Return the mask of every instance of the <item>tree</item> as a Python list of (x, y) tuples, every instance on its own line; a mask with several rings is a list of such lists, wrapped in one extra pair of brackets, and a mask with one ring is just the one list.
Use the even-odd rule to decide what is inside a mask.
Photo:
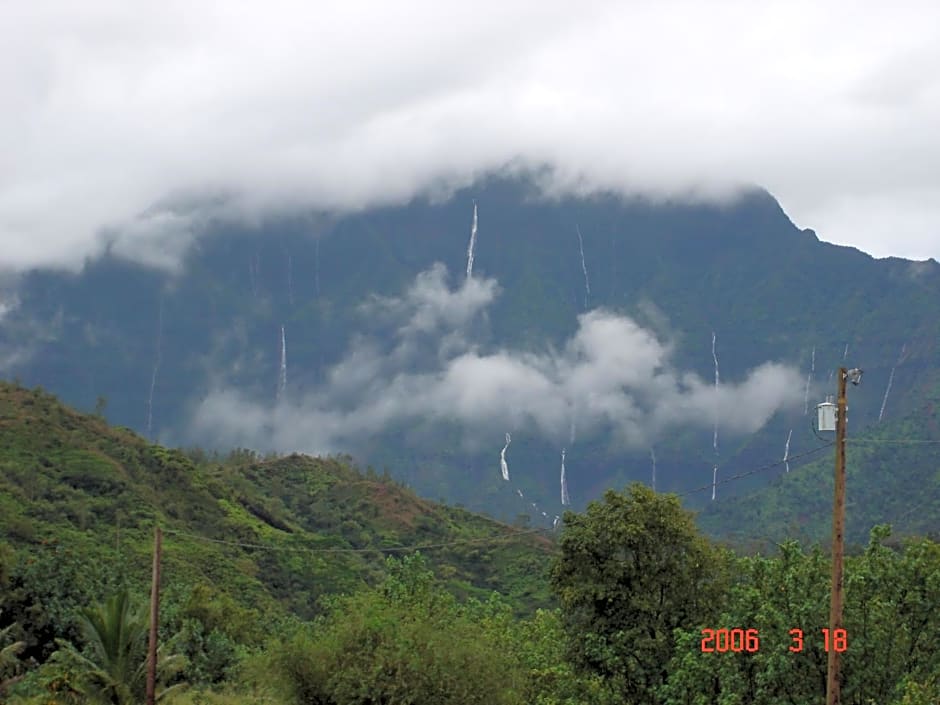
[[(20, 624), (12, 623), (2, 627), (4, 607), (0, 606), (0, 697), (5, 691), (16, 680), (22, 667), (22, 663), (19, 657), (26, 646), (26, 642), (15, 638), (14, 630), (20, 631)], [(6, 593), (9, 568), (13, 561), (13, 551), (5, 544), (0, 542), (0, 594)]]
[(937, 609), (940, 599), (940, 545), (928, 540), (906, 540), (901, 551), (884, 545), (891, 533), (887, 525), (874, 527), (871, 532), (869, 545), (864, 554), (848, 561), (846, 567), (846, 589), (845, 624), (851, 643), (843, 661), (844, 680), (843, 699), (853, 697), (858, 701), (888, 702), (900, 697), (907, 682), (911, 693), (917, 692), (917, 684), (935, 684), (940, 671), (940, 614)]
[[(44, 663), (57, 648), (57, 640), (78, 641), (81, 636), (76, 617), (82, 605), (87, 605), (94, 594), (99, 594), (102, 588), (101, 575), (103, 562), (90, 560), (79, 551), (63, 549), (55, 539), (48, 541), (44, 540), (21, 560), (13, 562), (13, 554), (8, 552), (9, 577), (4, 584), (0, 584), (0, 607), (4, 608), (0, 626), (17, 623), (21, 637), (26, 643), (20, 659)], [(0, 548), (0, 563), (4, 563), (3, 552)], [(5, 571), (0, 565), (0, 573)]]
[[(659, 695), (664, 702), (703, 705), (775, 705), (779, 703), (804, 703), (821, 702), (825, 699), (827, 659), (818, 627), (827, 625), (830, 571), (827, 558), (818, 547), (807, 554), (795, 540), (779, 545), (779, 555), (772, 558), (757, 556), (737, 559), (734, 564), (734, 577), (718, 616), (677, 631), (677, 650), (668, 667), (669, 676)], [(706, 642), (711, 652), (703, 653), (703, 629), (722, 630), (753, 630), (754, 640), (741, 651), (731, 648), (731, 634), (726, 635), (723, 647), (717, 639)], [(866, 702), (846, 699), (847, 703)]]
[(924, 683), (919, 683), (913, 680), (907, 679), (902, 682), (903, 692), (899, 701), (895, 701), (897, 705), (936, 705), (940, 700), (940, 674), (936, 674)]
[(523, 675), (522, 701), (530, 705), (621, 705), (622, 701), (598, 674), (576, 672), (572, 664), (565, 657), (565, 636), (559, 611), (541, 609), (529, 618), (521, 620), (515, 617), (509, 605), (495, 595), (485, 602), (470, 602), (468, 606), (475, 622), (481, 625), (491, 637), (497, 639), (504, 661), (515, 663)]
[[(59, 667), (58, 680), (63, 672), (67, 673), (80, 684), (78, 690), (89, 694), (96, 700), (113, 705), (135, 705), (143, 699), (145, 690), (147, 641), (149, 622), (144, 609), (132, 607), (127, 591), (123, 590), (110, 598), (103, 604), (81, 611), (80, 626), (84, 641), (84, 649), (80, 650), (70, 642), (60, 641), (60, 648), (51, 659)], [(167, 656), (158, 652), (158, 679), (164, 681), (182, 669), (182, 659), (177, 656)], [(157, 694), (159, 699), (178, 686), (172, 686)]]
[(389, 576), (378, 587), (328, 601), (328, 612), (310, 628), (305, 627), (270, 648), (271, 667), (267, 669), (295, 702), (325, 705), (368, 705), (374, 703), (422, 705), (520, 705), (523, 674), (501, 649), (497, 635), (485, 625), (477, 608), (463, 606), (436, 584), (422, 556), (387, 561)]
[(175, 635), (170, 643), (174, 652), (185, 656), (186, 664), (185, 678), (187, 682), (194, 685), (216, 684), (226, 679), (250, 644), (260, 645), (262, 638), (259, 627), (260, 617), (257, 611), (242, 606), (229, 595), (217, 587), (204, 583), (199, 583), (174, 596), (173, 591), (165, 591), (161, 609), (164, 624)]
[[(826, 641), (822, 631), (828, 623), (830, 563), (819, 546), (805, 552), (796, 541), (785, 541), (774, 558), (756, 556), (736, 560), (733, 581), (719, 618), (676, 633), (680, 645), (669, 666), (669, 679), (659, 692), (664, 702), (703, 705), (802, 703), (823, 702), (826, 690), (827, 660)], [(874, 526), (866, 552), (847, 560), (845, 578), (846, 592), (842, 671), (842, 694), (844, 703), (935, 703), (940, 669), (940, 617), (935, 606), (940, 602), (940, 546), (927, 540), (908, 541), (902, 553), (883, 544), (890, 534), (886, 526)], [(744, 627), (759, 632), (759, 649), (744, 654), (731, 651), (702, 653), (702, 628), (729, 629)]]
[(560, 540), (561, 555), (553, 566), (552, 585), (560, 600), (570, 656), (577, 666), (606, 678), (629, 703), (658, 703), (655, 689), (665, 681), (667, 664), (675, 649), (674, 629), (693, 626), (715, 612), (725, 577), (726, 556), (698, 534), (691, 514), (681, 509), (676, 496), (659, 495), (640, 484), (632, 484), (626, 493), (607, 491), (602, 502), (592, 502), (584, 514), (565, 513), (565, 528)]
[(12, 624), (0, 630), (0, 696), (2, 696), (8, 687), (16, 681), (22, 668), (22, 664), (18, 657), (25, 647), (25, 642), (21, 640), (17, 641), (13, 639), (13, 629), (18, 625)]

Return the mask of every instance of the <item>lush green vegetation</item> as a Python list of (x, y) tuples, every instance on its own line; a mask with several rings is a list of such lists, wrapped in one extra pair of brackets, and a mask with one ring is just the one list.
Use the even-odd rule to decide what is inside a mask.
[[(940, 419), (936, 411), (940, 399), (940, 383), (934, 375), (923, 379), (925, 406), (865, 431), (851, 430), (847, 442), (847, 540), (857, 546), (864, 546), (873, 527), (887, 522), (905, 534), (940, 538)], [(831, 536), (831, 516), (833, 489), (834, 448), (830, 446), (812, 457), (812, 461), (795, 472), (778, 474), (768, 486), (707, 508), (699, 516), (699, 524), (706, 533), (747, 546), (772, 546), (788, 537), (798, 537), (807, 542), (828, 541)]]
[[(244, 450), (223, 459), (159, 448), (98, 418), (70, 411), (44, 392), (3, 385), (0, 409), (0, 700), (19, 705), (141, 703), (152, 527), (159, 523), (166, 532), (157, 691), (166, 705), (368, 704), (643, 705), (808, 705), (822, 701), (825, 684), (829, 565), (823, 551), (788, 540), (767, 555), (740, 556), (705, 539), (677, 499), (634, 484), (624, 492), (609, 491), (583, 513), (568, 512), (557, 537), (527, 533), (469, 513), (422, 500), (393, 482), (352, 468), (344, 459), (259, 458)], [(852, 705), (936, 705), (940, 693), (940, 545), (926, 538), (893, 541), (887, 527), (876, 528), (865, 549), (847, 560), (843, 702)], [(704, 630), (755, 630), (746, 650), (702, 651)], [(792, 629), (801, 629), (801, 649), (795, 653)]]
[(0, 611), (0, 634), (4, 672), (13, 672), (10, 660), (17, 651), (17, 665), (45, 663), (63, 640), (76, 644), (82, 641), (81, 610), (127, 587), (138, 601), (148, 593), (153, 525), (164, 527), (165, 616), (169, 633), (183, 633), (190, 662), (204, 680), (218, 679), (243, 647), (260, 644), (272, 624), (291, 615), (310, 619), (321, 611), (320, 597), (374, 585), (385, 574), (384, 556), (415, 545), (434, 555), (434, 572), (453, 594), (465, 598), (499, 591), (519, 614), (552, 604), (547, 582), (547, 558), (554, 549), (551, 539), (454, 508), (426, 501), (389, 478), (355, 469), (346, 458), (264, 457), (240, 450), (222, 458), (170, 450), (150, 444), (126, 429), (109, 427), (101, 418), (72, 411), (44, 392), (0, 382), (0, 575), (5, 576)]
[[(35, 271), (25, 276), (18, 291), (21, 306), (4, 316), (0, 345), (25, 354), (9, 373), (54, 391), (75, 406), (90, 410), (105, 396), (108, 419), (143, 432), (148, 429), (148, 399), (159, 320), (162, 346), (152, 405), (152, 432), (186, 439), (191, 404), (218, 383), (263, 403), (273, 401), (278, 373), (280, 325), (286, 325), (291, 369), (289, 394), (299, 398), (320, 387), (332, 366), (345, 358), (356, 335), (374, 335), (383, 344), (391, 336), (359, 309), (372, 296), (401, 296), (417, 274), (439, 261), (449, 267), (455, 286), (464, 269), (473, 198), (479, 202), (480, 226), (475, 273), (498, 280), (501, 292), (488, 312), (481, 350), (560, 348), (577, 328), (577, 316), (585, 310), (585, 284), (575, 227), (581, 232), (591, 291), (588, 305), (622, 313), (664, 332), (673, 348), (675, 366), (712, 378), (711, 333), (716, 332), (723, 382), (739, 381), (754, 366), (777, 359), (809, 372), (814, 348), (816, 367), (811, 403), (834, 391), (827, 374), (843, 361), (866, 368), (864, 384), (852, 392), (852, 436), (876, 422), (892, 367), (905, 344), (906, 360), (897, 368), (885, 417), (893, 421), (909, 414), (908, 438), (927, 438), (935, 415), (926, 395), (940, 387), (940, 264), (874, 259), (856, 250), (827, 244), (795, 226), (769, 194), (756, 192), (732, 204), (667, 203), (602, 196), (539, 201), (529, 198), (538, 179), (491, 179), (473, 185), (446, 201), (417, 201), (334, 218), (269, 221), (257, 226), (224, 224), (201, 237), (179, 272), (171, 276), (109, 255), (88, 263), (79, 275)], [(462, 429), (428, 428), (395, 428), (378, 438), (356, 438), (356, 457), (405, 481), (420, 493), (511, 518), (520, 510), (516, 495), (502, 486), (495, 460), (505, 430), (514, 433), (509, 462), (524, 494), (555, 515), (559, 440), (540, 438), (527, 427), (499, 429), (485, 447), (456, 452)], [(570, 491), (577, 508), (612, 486), (650, 479), (649, 447), (622, 449), (607, 433), (591, 439), (581, 427), (575, 448), (569, 447)], [(790, 430), (793, 457), (817, 444), (802, 408), (775, 417), (758, 434), (743, 438), (721, 431), (719, 476), (725, 478), (780, 459)], [(659, 461), (658, 490), (682, 492), (708, 482), (714, 458), (710, 424), (698, 430), (681, 428), (653, 440)], [(892, 458), (859, 455), (859, 487), (899, 504), (907, 503), (901, 483), (884, 492), (882, 480), (937, 470), (930, 454)], [(715, 536), (754, 526), (747, 507), (730, 506), (727, 522), (718, 510), (706, 528)], [(783, 499), (770, 498), (773, 541), (786, 537), (793, 512)], [(874, 516), (853, 537), (864, 544), (872, 524), (890, 520), (905, 532), (928, 529), (890, 509), (889, 516)], [(775, 475), (771, 471), (719, 488), (718, 502), (754, 490)], [(809, 510), (799, 522), (817, 536), (828, 531), (826, 517)], [(818, 480), (800, 489), (813, 499), (826, 493)], [(684, 498), (693, 508), (708, 505), (708, 492)], [(940, 498), (940, 482), (918, 489)]]

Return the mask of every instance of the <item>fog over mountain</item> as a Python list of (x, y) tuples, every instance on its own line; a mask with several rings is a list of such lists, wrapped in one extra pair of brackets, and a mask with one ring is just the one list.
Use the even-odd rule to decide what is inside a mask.
[[(610, 488), (635, 479), (677, 493), (706, 512), (714, 532), (751, 526), (739, 510), (726, 517), (721, 507), (781, 512), (768, 522), (779, 529), (798, 511), (809, 527), (831, 471), (812, 426), (814, 405), (834, 390), (833, 373), (842, 363), (865, 368), (865, 383), (852, 392), (852, 436), (891, 434), (921, 440), (934, 438), (935, 390), (940, 388), (940, 264), (891, 258), (879, 261), (855, 249), (826, 244), (813, 231), (796, 228), (770, 193), (754, 189), (720, 200), (654, 199), (608, 192), (577, 196), (545, 193), (546, 169), (510, 176), (498, 172), (455, 192), (347, 213), (317, 213), (247, 222), (210, 221), (170, 271), (128, 259), (117, 245), (73, 275), (47, 269), (22, 272), (6, 291), (12, 301), (0, 326), (1, 374), (50, 389), (81, 409), (103, 408), (107, 418), (164, 443), (224, 450), (237, 446), (277, 452), (350, 453), (362, 464), (385, 469), (423, 494), (509, 517), (522, 511), (551, 526), (563, 503), (578, 507)], [(885, 475), (895, 461), (876, 445), (858, 466), (870, 508), (849, 528), (859, 536), (912, 491), (911, 476), (931, 488), (928, 445), (903, 460), (909, 474)], [(774, 492), (791, 478), (801, 484), (796, 509), (777, 499), (733, 504), (753, 492)]]
[(0, 703), (85, 702), (257, 705), (274, 702), (435, 704), (606, 703), (859, 703), (940, 705), (940, 100), (940, 4), (934, 0), (863, 1), (357, 0), (330, 3), (295, 0), (0, 0)]
[(803, 396), (801, 375), (794, 367), (766, 362), (737, 384), (715, 386), (694, 374), (672, 368), (669, 345), (629, 318), (598, 309), (579, 315), (577, 332), (559, 349), (541, 353), (500, 347), (484, 353), (465, 333), (469, 323), (484, 312), (499, 290), (495, 280), (467, 279), (453, 290), (448, 287), (446, 269), (438, 263), (418, 276), (402, 297), (371, 300), (362, 306), (374, 315), (398, 319), (391, 340), (357, 336), (344, 358), (326, 372), (327, 383), (308, 392), (300, 399), (263, 404), (243, 397), (236, 388), (214, 388), (200, 403), (193, 417), (192, 440), (272, 450), (301, 450), (314, 453), (348, 451), (397, 422), (436, 419), (454, 422), (471, 438), (529, 428), (549, 442), (566, 438), (570, 426), (583, 436), (606, 430), (628, 447), (645, 449), (677, 426), (711, 428), (717, 418), (731, 434), (755, 433), (778, 410), (797, 407)]
[(599, 188), (657, 197), (724, 198), (746, 185), (769, 188), (798, 225), (814, 227), (826, 241), (855, 245), (875, 256), (940, 257), (940, 183), (936, 167), (940, 154), (940, 8), (931, 2), (875, 3), (743, 2), (571, 3), (519, 0), (481, 5), (415, 0), (394, 5), (365, 1), (325, 7), (283, 0), (226, 7), (204, 1), (138, 2), (132, 9), (110, 0), (75, 3), (47, 0), (1, 8), (5, 51), (0, 102), (0, 270), (22, 270), (45, 265), (77, 269), (112, 241), (115, 251), (157, 267), (177, 268), (196, 235), (217, 219), (236, 223), (319, 210), (349, 212), (469, 185), (493, 168), (552, 165), (552, 187), (577, 192)]
[[(933, 3), (768, 2), (548, 3), (357, 2), (323, 8), (286, 0), (225, 6), (207, 2), (70, 3), (49, 0), (0, 8), (6, 60), (0, 74), (0, 375), (51, 390), (68, 402), (170, 444), (353, 453), (360, 462), (386, 468), (421, 492), (507, 515), (537, 503), (550, 522), (560, 496), (579, 506), (611, 486), (638, 479), (668, 491), (705, 490), (688, 501), (715, 505), (801, 477), (801, 509), (826, 492), (809, 454), (820, 449), (811, 414), (842, 363), (865, 367), (865, 384), (852, 394), (852, 431), (931, 441), (940, 379), (940, 169), (940, 7)], [(913, 492), (911, 484), (882, 479), (898, 459), (879, 449), (860, 460), (877, 512)], [(904, 457), (904, 465), (930, 488), (928, 455)], [(785, 501), (757, 503), (792, 515)]]

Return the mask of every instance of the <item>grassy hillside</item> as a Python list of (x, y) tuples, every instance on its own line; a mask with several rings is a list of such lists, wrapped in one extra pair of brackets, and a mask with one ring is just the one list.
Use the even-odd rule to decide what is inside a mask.
[[(74, 412), (43, 391), (0, 382), (0, 701), (26, 705), (81, 705), (98, 701), (132, 705), (143, 701), (151, 531), (156, 523), (165, 530), (157, 687), (169, 705), (361, 704), (365, 702), (407, 702), (422, 705), (620, 704), (679, 705), (697, 694), (739, 692), (754, 704), (819, 701), (827, 655), (807, 638), (807, 653), (800, 658), (775, 656), (771, 647), (738, 659), (705, 660), (699, 648), (704, 625), (745, 624), (759, 630), (767, 645), (798, 623), (809, 630), (825, 621), (828, 568), (822, 551), (805, 552), (794, 542), (783, 542), (778, 558), (737, 558), (697, 534), (692, 517), (675, 499), (635, 484), (624, 495), (612, 491), (583, 514), (567, 512), (558, 547), (550, 537), (422, 499), (384, 476), (357, 470), (344, 458), (260, 457), (240, 449), (223, 458), (163, 449), (91, 415)], [(847, 558), (846, 627), (854, 642), (844, 668), (847, 701), (919, 705), (936, 702), (940, 627), (936, 615), (940, 554), (932, 541), (912, 541), (900, 552), (881, 545), (889, 531), (876, 529), (866, 552)], [(550, 602), (549, 589), (558, 597), (558, 610), (533, 610)]]
[(261, 615), (289, 614), (308, 617), (316, 613), (321, 595), (354, 590), (378, 580), (384, 570), (383, 555), (407, 553), (421, 545), (437, 573), (457, 595), (484, 595), (499, 589), (521, 613), (549, 603), (545, 568), (555, 545), (549, 537), (518, 529), (459, 509), (424, 500), (389, 478), (356, 469), (345, 459), (298, 456), (261, 458), (248, 451), (237, 451), (224, 458), (171, 450), (151, 444), (127, 429), (110, 427), (99, 417), (71, 410), (43, 391), (0, 382), (0, 545), (7, 542), (17, 555), (5, 561), (17, 571), (50, 570), (66, 579), (74, 572), (94, 599), (121, 582), (143, 593), (149, 578), (153, 527), (157, 522), (165, 529), (164, 570), (166, 592), (183, 594), (204, 585)]

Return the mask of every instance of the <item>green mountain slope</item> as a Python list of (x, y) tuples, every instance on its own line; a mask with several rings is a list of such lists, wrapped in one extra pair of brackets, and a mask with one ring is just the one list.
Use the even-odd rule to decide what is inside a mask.
[[(879, 524), (891, 524), (895, 533), (940, 537), (940, 374), (934, 372), (916, 380), (921, 387), (921, 404), (898, 418), (859, 430), (853, 422), (854, 395), (859, 388), (848, 389), (849, 429), (846, 446), (846, 540), (864, 546), (872, 528)], [(828, 446), (813, 454), (811, 462), (789, 473), (782, 473), (779, 464), (771, 470), (776, 476), (769, 486), (718, 503), (705, 509), (698, 517), (700, 526), (707, 532), (750, 547), (777, 543), (787, 537), (797, 537), (811, 542), (831, 540), (833, 493), (834, 447)], [(834, 438), (830, 432), (817, 442), (821, 446)]]
[[(201, 588), (231, 605), (252, 605), (248, 618), (253, 630), (292, 613), (305, 618), (317, 613), (320, 596), (354, 590), (383, 576), (385, 555), (411, 553), (419, 545), (454, 594), (485, 596), (495, 589), (506, 595), (521, 613), (549, 603), (545, 558), (554, 551), (554, 541), (533, 531), (523, 531), (461, 509), (426, 501), (391, 479), (355, 469), (346, 458), (262, 457), (240, 450), (223, 459), (188, 455), (151, 444), (127, 429), (109, 427), (100, 417), (74, 412), (43, 391), (0, 382), (0, 568), (14, 574), (13, 596), (0, 616), (0, 628), (12, 622), (31, 624), (25, 614), (37, 609), (62, 614), (125, 583), (143, 596), (149, 583), (153, 525), (164, 527), (164, 590), (179, 600)], [(54, 634), (34, 623), (30, 646), (37, 658), (50, 649)], [(61, 586), (56, 594), (34, 594), (30, 586), (51, 582), (34, 578), (42, 573)], [(6, 556), (4, 543), (15, 553)]]
[[(0, 647), (9, 656), (0, 671), (0, 698), (12, 703), (91, 702), (88, 687), (100, 682), (98, 664), (119, 662), (125, 655), (80, 654), (80, 610), (125, 586), (137, 611), (108, 623), (130, 629), (131, 658), (143, 663), (152, 526), (164, 527), (160, 644), (182, 667), (175, 703), (356, 702), (389, 692), (410, 702), (483, 702), (561, 702), (622, 703), (627, 687), (636, 692), (630, 702), (683, 703), (701, 693), (747, 692), (754, 703), (822, 698), (826, 659), (816, 627), (826, 622), (828, 566), (821, 550), (806, 553), (793, 541), (782, 542), (778, 557), (738, 558), (707, 543), (675, 500), (634, 484), (626, 494), (611, 492), (585, 514), (568, 513), (558, 552), (551, 536), (517, 530), (481, 516), (424, 500), (387, 478), (357, 471), (345, 458), (260, 457), (241, 449), (224, 458), (167, 450), (91, 415), (75, 412), (41, 390), (0, 382)], [(890, 532), (881, 527), (866, 550), (847, 557), (845, 626), (853, 644), (844, 661), (845, 693), (861, 702), (926, 703), (936, 701), (939, 551), (931, 541), (912, 541), (897, 553), (881, 545)], [(762, 646), (741, 659), (704, 660), (702, 631), (742, 624), (760, 635)], [(907, 431), (902, 421), (884, 425), (885, 437), (858, 434), (850, 468), (869, 450), (889, 447), (887, 434)], [(430, 560), (382, 561), (403, 544), (421, 544)], [(627, 682), (619, 672), (640, 647), (651, 661)], [(795, 625), (806, 633), (806, 652), (797, 658), (784, 651)], [(459, 596), (507, 595), (482, 601), (456, 599), (424, 571), (427, 564)], [(549, 602), (546, 591), (553, 582), (562, 610), (531, 610)], [(805, 483), (815, 472), (808, 466), (787, 478)], [(131, 682), (126, 660), (117, 683)], [(876, 452), (867, 459), (903, 462)], [(560, 558), (549, 581), (550, 554)], [(923, 691), (920, 700), (901, 699), (903, 694)], [(940, 440), (935, 415), (927, 421)], [(594, 662), (598, 642), (606, 658)], [(341, 592), (346, 599), (316, 600)]]
[[(463, 277), (473, 202), (480, 214), (474, 276), (495, 279), (501, 289), (473, 340), (482, 352), (509, 350), (522, 355), (562, 349), (586, 309), (604, 308), (658, 330), (671, 345), (674, 367), (712, 379), (711, 333), (715, 333), (723, 383), (740, 382), (751, 368), (771, 360), (789, 363), (813, 380), (807, 405), (822, 400), (831, 372), (843, 361), (866, 368), (866, 383), (853, 393), (853, 433), (876, 425), (889, 378), (893, 384), (885, 419), (911, 418), (913, 438), (922, 431), (917, 413), (928, 403), (921, 380), (940, 369), (940, 264), (875, 259), (857, 250), (822, 243), (812, 231), (798, 229), (769, 194), (756, 190), (729, 204), (654, 202), (605, 196), (535, 199), (531, 180), (490, 178), (439, 202), (424, 199), (349, 215), (269, 221), (256, 225), (215, 224), (203, 233), (177, 273), (160, 273), (110, 255), (88, 263), (82, 273), (29, 272), (18, 293), (20, 306), (0, 324), (0, 358), (20, 360), (6, 373), (52, 390), (69, 403), (90, 410), (99, 395), (106, 397), (108, 419), (173, 444), (243, 445), (267, 451), (274, 434), (239, 432), (219, 440), (195, 429), (190, 411), (215, 387), (236, 391), (263, 409), (273, 406), (278, 381), (281, 325), (287, 329), (290, 369), (287, 397), (294, 400), (320, 399), (331, 370), (348, 357), (357, 336), (368, 335), (385, 345), (393, 334), (361, 311), (375, 297), (397, 297), (436, 261), (445, 264), (455, 286)], [(548, 439), (527, 420), (468, 443), (460, 421), (403, 419), (377, 431), (353, 432), (333, 447), (389, 472), (426, 497), (443, 498), (508, 518), (536, 501), (547, 514), (544, 527), (560, 512), (558, 484), (559, 452), (567, 444), (570, 494), (575, 508), (630, 480), (651, 481), (650, 447), (620, 447), (606, 428), (593, 434), (580, 427), (573, 447), (566, 432)], [(779, 413), (753, 436), (722, 434), (716, 460), (710, 424), (676, 429), (652, 442), (659, 462), (657, 489), (681, 492), (709, 481), (717, 459), (722, 479), (781, 458), (789, 432), (794, 457), (817, 444), (802, 408)], [(498, 456), (506, 430), (513, 434), (510, 456), (514, 482), (526, 494), (524, 504), (500, 480)], [(717, 502), (754, 491), (774, 474), (722, 486)], [(687, 498), (699, 510), (708, 503), (708, 492)], [(418, 371), (437, 362), (433, 354), (413, 364)], [(902, 348), (905, 360), (892, 374)]]

